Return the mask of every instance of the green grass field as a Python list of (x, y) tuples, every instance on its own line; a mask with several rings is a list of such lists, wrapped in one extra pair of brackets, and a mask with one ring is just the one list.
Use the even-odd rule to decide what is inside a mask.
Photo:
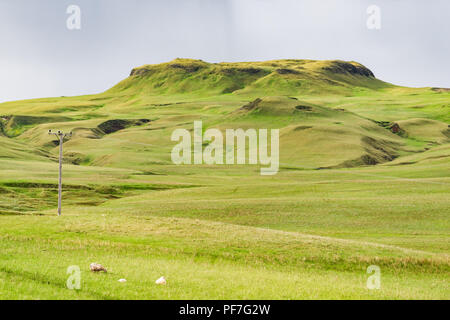
[[(450, 299), (450, 260), (450, 92), (444, 89), (399, 87), (376, 79), (370, 71), (356, 62), (296, 60), (211, 64), (198, 60), (178, 59), (169, 63), (135, 68), (130, 77), (104, 93), (89, 96), (49, 98), (0, 103), (0, 299)], [(205, 128), (280, 128), (280, 169), (277, 175), (261, 177), (259, 165), (174, 165), (169, 155), (175, 143), (170, 140), (173, 129), (181, 128), (192, 129), (195, 120), (202, 120)], [(74, 136), (64, 144), (64, 173), (63, 216), (57, 217), (58, 146), (47, 133), (49, 129), (73, 130)], [(77, 265), (81, 268), (81, 290), (69, 290), (66, 286), (68, 266)], [(369, 290), (366, 285), (370, 265), (380, 266), (381, 286), (379, 290)], [(95, 274), (88, 270), (91, 262), (102, 263), (109, 273)], [(167, 285), (159, 286), (154, 283), (161, 275), (166, 277)], [(256, 99), (254, 108), (241, 108)]]

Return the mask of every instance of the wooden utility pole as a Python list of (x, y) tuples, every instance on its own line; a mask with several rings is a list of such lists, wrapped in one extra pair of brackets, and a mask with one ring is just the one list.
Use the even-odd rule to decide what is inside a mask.
[(64, 133), (60, 130), (56, 131), (58, 132), (52, 132), (54, 131), (50, 130), (48, 132), (49, 135), (54, 135), (58, 137), (59, 141), (59, 175), (58, 196), (58, 216), (61, 216), (62, 212), (62, 170), (63, 150), (63, 146), (64, 138), (72, 136), (72, 132), (68, 133)]

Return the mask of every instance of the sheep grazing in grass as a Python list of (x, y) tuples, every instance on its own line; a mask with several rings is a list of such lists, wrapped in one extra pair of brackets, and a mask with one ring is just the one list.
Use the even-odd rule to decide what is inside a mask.
[(160, 285), (164, 285), (166, 284), (166, 280), (164, 276), (160, 278), (155, 281), (156, 284)]
[(95, 263), (91, 263), (90, 266), (90, 270), (93, 272), (99, 272), (104, 271), (102, 272), (107, 272), (106, 268), (104, 267), (100, 264)]

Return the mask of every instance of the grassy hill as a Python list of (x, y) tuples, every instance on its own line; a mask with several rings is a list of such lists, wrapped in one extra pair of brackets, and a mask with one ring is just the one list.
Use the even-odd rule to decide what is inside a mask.
[[(450, 298), (447, 279), (450, 274), (449, 256), (450, 160), (450, 91), (437, 88), (404, 88), (381, 81), (367, 68), (355, 62), (299, 60), (278, 60), (262, 62), (210, 63), (199, 60), (177, 59), (167, 63), (143, 66), (132, 70), (130, 76), (105, 92), (87, 96), (48, 98), (0, 103), (0, 298), (24, 299), (67, 298), (135, 299), (244, 298), (291, 299), (298, 298), (355, 298), (384, 299)], [(206, 165), (176, 166), (171, 161), (171, 133), (178, 128), (192, 129), (195, 120), (203, 120), (203, 128), (280, 128), (280, 172), (275, 176), (261, 177), (257, 165), (216, 166)], [(62, 217), (56, 218), (58, 142), (46, 133), (51, 129), (73, 130), (74, 136), (64, 143), (64, 208)], [(80, 292), (66, 289), (66, 268), (77, 264), (82, 268), (83, 284)], [(380, 266), (382, 273), (382, 289), (373, 291), (366, 289), (366, 267), (374, 264)], [(87, 268), (92, 261), (104, 264), (111, 271), (105, 275), (90, 274)], [(153, 282), (163, 274), (169, 279), (167, 287), (156, 287)], [(126, 277), (126, 285), (116, 281)]]
[(133, 69), (129, 78), (114, 86), (108, 93), (117, 93), (149, 95), (174, 94), (185, 93), (201, 95), (211, 95), (232, 93), (236, 95), (296, 95), (300, 93), (309, 94), (338, 93), (349, 93), (356, 88), (378, 89), (392, 86), (377, 79), (370, 70), (355, 62), (332, 61), (296, 60), (277, 60), (262, 62), (221, 63), (211, 64), (200, 60), (182, 59), (176, 59), (170, 62), (157, 65), (148, 65)]

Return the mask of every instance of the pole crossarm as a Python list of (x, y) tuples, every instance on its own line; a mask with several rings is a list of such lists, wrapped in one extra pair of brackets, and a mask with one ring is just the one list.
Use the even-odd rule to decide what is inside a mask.
[(48, 132), (49, 135), (55, 135), (59, 137), (61, 137), (61, 136), (65, 138), (66, 137), (70, 137), (72, 136), (72, 132), (66, 133), (64, 133), (64, 132), (60, 130), (56, 131), (54, 131), (50, 129)]
[(58, 137), (59, 139), (59, 174), (58, 195), (58, 216), (61, 216), (62, 212), (62, 170), (63, 150), (63, 146), (64, 138), (72, 136), (72, 132), (66, 133), (60, 130), (56, 131), (49, 130), (48, 133), (50, 135), (54, 135)]

